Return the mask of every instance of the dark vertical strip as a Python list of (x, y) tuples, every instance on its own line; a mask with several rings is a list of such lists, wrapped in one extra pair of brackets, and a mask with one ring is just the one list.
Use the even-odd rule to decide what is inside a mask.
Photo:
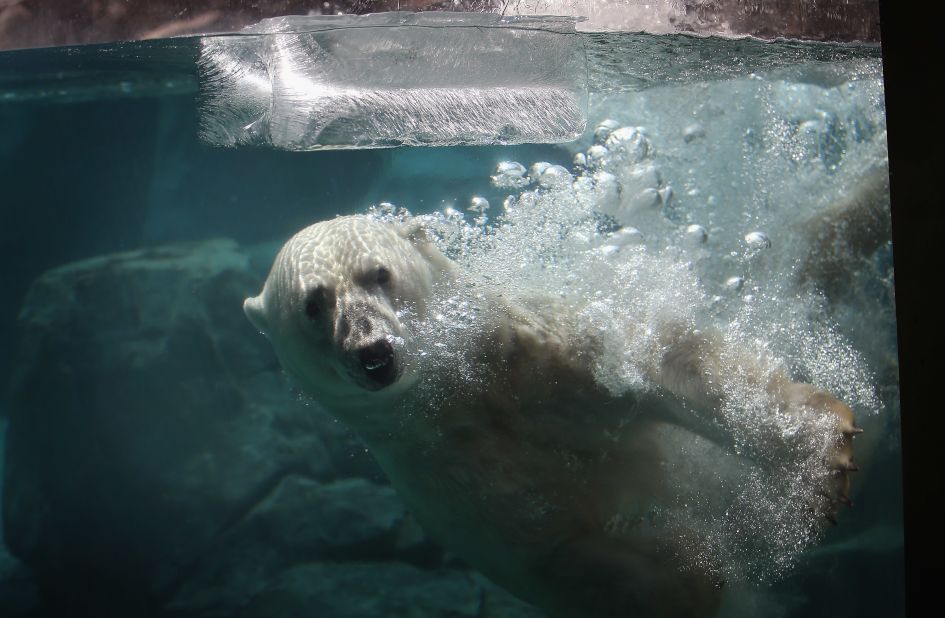
[(941, 81), (940, 50), (932, 50), (941, 38), (929, 30), (939, 20), (930, 18), (925, 7), (893, 0), (885, 0), (880, 4), (890, 166), (890, 174), (902, 410), (907, 615), (917, 614), (940, 594), (940, 585), (927, 581), (927, 566), (941, 562), (929, 540), (940, 536), (931, 523), (941, 521), (939, 464), (932, 458), (939, 452), (942, 420), (940, 397), (943, 364), (940, 331), (945, 312), (940, 310), (942, 295), (940, 268), (945, 226), (942, 193), (940, 187), (942, 170), (941, 149), (942, 103), (935, 87)]

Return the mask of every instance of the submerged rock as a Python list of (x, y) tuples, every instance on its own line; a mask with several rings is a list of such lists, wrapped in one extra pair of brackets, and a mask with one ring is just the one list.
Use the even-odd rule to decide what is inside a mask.
[(494, 586), (462, 572), (446, 569), (427, 571), (402, 563), (366, 563), (314, 563), (300, 566), (287, 571), (258, 594), (236, 615), (240, 618), (267, 618), (275, 616), (321, 616), (335, 618), (363, 618), (368, 617), (407, 618), (540, 618), (544, 615)]
[[(19, 314), (17, 372), (14, 376), (4, 475), (3, 516), (9, 550), (39, 576), (45, 590), (72, 609), (82, 599), (93, 609), (128, 614), (160, 606), (197, 572), (229, 532), (248, 520), (259, 504), (270, 504), (285, 480), (296, 475), (314, 484), (354, 473), (370, 474), (376, 469), (365, 463), (363, 448), (315, 406), (297, 398), (265, 340), (256, 333), (241, 312), (242, 299), (259, 286), (259, 279), (233, 241), (215, 240), (96, 257), (49, 271), (34, 283)], [(304, 527), (331, 489), (302, 495), (279, 518), (288, 526)], [(360, 534), (368, 544), (376, 527), (348, 517), (356, 531), (329, 535), (334, 541)]]
[[(301, 564), (323, 561), (368, 561), (376, 563), (399, 560), (412, 561), (425, 566), (437, 566), (442, 563), (440, 550), (429, 542), (391, 487), (360, 479), (346, 479), (326, 484), (311, 479), (293, 475), (282, 480), (276, 488), (239, 522), (218, 537), (165, 608), (165, 616), (231, 616), (285, 572)], [(398, 570), (402, 565), (392, 564), (391, 569)]]
[(241, 618), (266, 618), (274, 616), (330, 616), (334, 618), (361, 618), (371, 616), (382, 616), (386, 618), (455, 618), (480, 616), (480, 589), (472, 580), (460, 572), (445, 570), (432, 574), (405, 564), (351, 563), (338, 564), (314, 563), (300, 566), (286, 572), (253, 598), (249, 604), (237, 615)]

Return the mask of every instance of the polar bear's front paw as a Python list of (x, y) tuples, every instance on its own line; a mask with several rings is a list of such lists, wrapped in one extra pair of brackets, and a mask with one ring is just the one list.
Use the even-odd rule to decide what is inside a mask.
[(864, 431), (855, 425), (853, 410), (829, 393), (806, 385), (808, 390), (803, 404), (804, 408), (826, 415), (834, 424), (833, 447), (827, 454), (827, 463), (830, 473), (821, 492), (822, 501), (817, 510), (830, 524), (837, 525), (835, 514), (844, 505), (852, 505), (849, 496), (851, 473), (859, 470), (853, 459), (853, 441), (855, 436)]

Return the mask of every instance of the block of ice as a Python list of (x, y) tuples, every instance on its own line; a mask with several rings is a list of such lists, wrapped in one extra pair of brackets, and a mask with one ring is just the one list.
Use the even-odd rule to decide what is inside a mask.
[(360, 16), (295, 16), (270, 19), (233, 34), (204, 37), (198, 61), (201, 96), (201, 133), (204, 140), (219, 146), (259, 145), (291, 150), (388, 147), (404, 145), (460, 145), (559, 142), (576, 139), (586, 126), (586, 70), (584, 48), (572, 18), (540, 17), (502, 17), (495, 14), (432, 13), (390, 13)]

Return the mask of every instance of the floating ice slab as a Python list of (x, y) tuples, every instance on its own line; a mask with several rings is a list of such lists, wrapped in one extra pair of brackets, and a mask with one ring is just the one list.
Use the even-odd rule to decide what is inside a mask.
[(259, 145), (291, 150), (391, 147), (405, 145), (435, 146), (564, 142), (578, 138), (586, 125), (586, 67), (584, 49), (573, 18), (541, 17), (503, 17), (492, 14), (398, 12), (360, 16), (294, 16), (269, 19), (233, 34), (203, 38), (198, 62), (201, 93), (201, 133), (204, 140), (219, 146)]

